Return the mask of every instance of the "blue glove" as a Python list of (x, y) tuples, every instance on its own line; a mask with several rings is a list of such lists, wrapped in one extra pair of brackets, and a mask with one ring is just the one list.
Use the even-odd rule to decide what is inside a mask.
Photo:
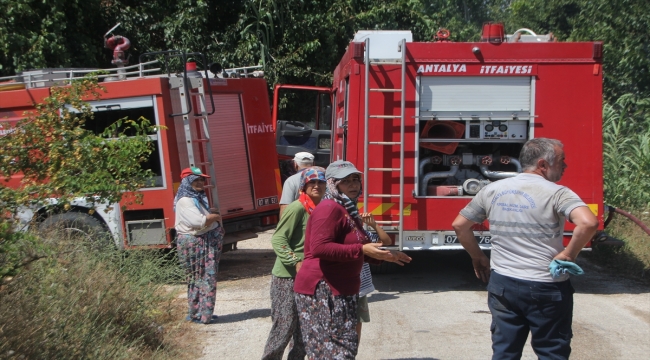
[(564, 274), (568, 273), (572, 275), (581, 275), (585, 273), (582, 268), (573, 262), (554, 259), (549, 265), (548, 268), (551, 274), (555, 278), (559, 278)]

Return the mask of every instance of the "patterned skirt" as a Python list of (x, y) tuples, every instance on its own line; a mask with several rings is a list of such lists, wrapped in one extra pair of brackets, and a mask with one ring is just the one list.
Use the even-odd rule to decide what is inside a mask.
[(287, 359), (290, 360), (304, 360), (305, 353), (302, 335), (300, 329), (298, 316), (293, 289), (294, 282), (294, 278), (282, 278), (272, 275), (270, 294), (271, 298), (271, 309), (272, 327), (265, 346), (262, 360), (282, 360), (286, 346), (291, 343)]
[(325, 281), (321, 280), (317, 285), (314, 295), (295, 294), (296, 303), (299, 315), (299, 320), (306, 352), (309, 359), (354, 359), (357, 353), (359, 344), (356, 330), (357, 318), (357, 307), (358, 295), (333, 295), (329, 286)]
[(211, 322), (215, 304), (217, 284), (217, 275), (219, 262), (222, 251), (223, 237), (223, 233), (218, 230), (214, 230), (200, 235), (178, 234), (177, 239), (177, 250), (180, 263), (185, 270), (188, 284), (188, 319), (198, 321), (206, 324)]

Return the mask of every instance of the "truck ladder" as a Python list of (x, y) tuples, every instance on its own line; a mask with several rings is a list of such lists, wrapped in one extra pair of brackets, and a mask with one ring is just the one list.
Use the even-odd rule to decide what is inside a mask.
[[(365, 38), (365, 87), (364, 146), (364, 169), (363, 178), (364, 186), (369, 190), (368, 181), (368, 175), (369, 171), (378, 172), (388, 172), (392, 174), (391, 178), (399, 177), (399, 194), (377, 194), (364, 192), (364, 210), (368, 213), (368, 198), (399, 198), (399, 221), (377, 221), (378, 224), (389, 230), (398, 230), (399, 249), (402, 250), (403, 227), (404, 221), (403, 217), (404, 205), (404, 161), (405, 147), (404, 143), (405, 131), (405, 99), (406, 77), (406, 39), (402, 39), (399, 43), (399, 48), (401, 52), (401, 60), (389, 61), (372, 61), (370, 58), (370, 38)], [(369, 83), (369, 78), (371, 67), (393, 66), (395, 65), (401, 65), (401, 86), (399, 89), (389, 88), (370, 88)], [(400, 115), (375, 114), (369, 115), (369, 96), (371, 92), (390, 93), (401, 93)], [(399, 145), (400, 149), (400, 154), (399, 167), (395, 168), (369, 168), (368, 161), (369, 147), (372, 146), (392, 146)], [(388, 141), (381, 139), (370, 141), (369, 136), (369, 131), (370, 119), (382, 120), (383, 119), (400, 119), (400, 141)], [(384, 72), (376, 71), (374, 75), (381, 77)]]
[[(213, 164), (212, 148), (208, 128), (208, 113), (206, 109), (206, 101), (204, 85), (204, 80), (201, 76), (188, 77), (178, 77), (169, 79), (173, 89), (177, 87), (179, 90), (178, 94), (181, 106), (184, 129), (188, 156), (189, 166), (199, 168), (205, 174), (210, 176), (209, 182), (205, 187), (209, 192), (209, 196), (212, 206), (219, 208), (219, 201), (217, 189), (216, 174)], [(199, 112), (195, 112), (195, 107), (198, 107)], [(187, 82), (187, 86), (183, 83), (185, 81)]]

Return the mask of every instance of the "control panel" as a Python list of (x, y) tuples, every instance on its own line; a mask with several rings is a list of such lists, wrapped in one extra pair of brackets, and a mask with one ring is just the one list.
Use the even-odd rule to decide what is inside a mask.
[(465, 138), (469, 139), (502, 140), (527, 140), (528, 125), (528, 121), (514, 120), (471, 120), (466, 128)]

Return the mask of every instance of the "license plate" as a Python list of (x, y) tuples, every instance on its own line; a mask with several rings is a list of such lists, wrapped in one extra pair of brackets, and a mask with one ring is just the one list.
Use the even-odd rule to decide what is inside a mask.
[[(487, 235), (476, 235), (475, 237), (478, 243), (481, 244), (490, 244), (491, 238), (491, 236)], [(459, 243), (459, 241), (456, 235), (445, 235), (444, 239), (444, 243), (447, 244), (454, 244)]]

